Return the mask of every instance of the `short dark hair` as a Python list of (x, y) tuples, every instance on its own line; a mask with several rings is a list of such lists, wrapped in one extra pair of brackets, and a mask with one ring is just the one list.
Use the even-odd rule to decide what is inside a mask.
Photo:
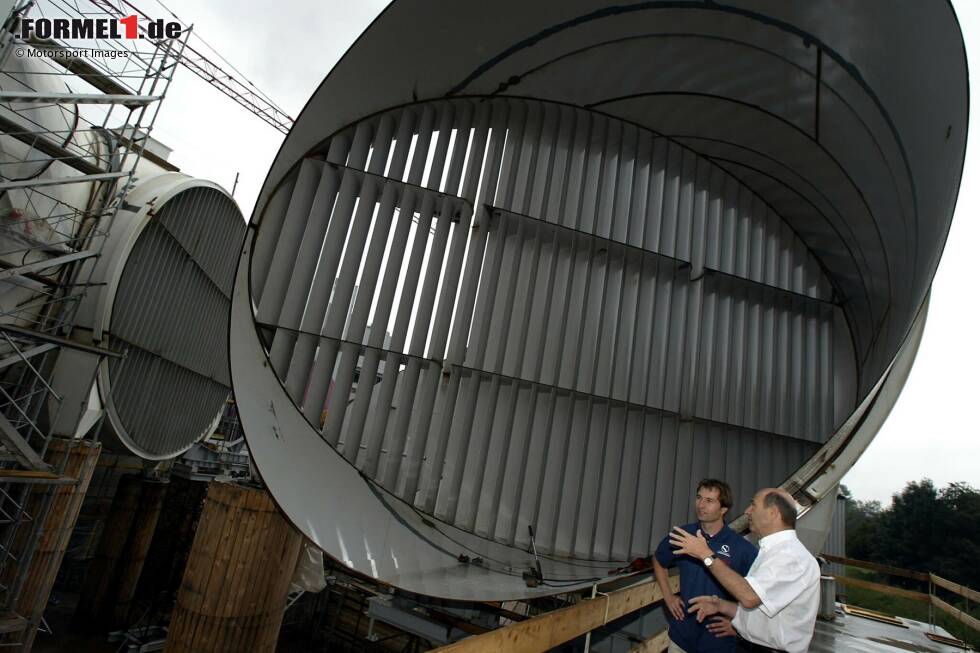
[(703, 488), (710, 489), (716, 489), (719, 494), (719, 501), (722, 507), (730, 509), (733, 505), (733, 496), (730, 486), (725, 482), (717, 479), (707, 478), (700, 481), (695, 491), (698, 492)]
[(781, 493), (776, 491), (770, 491), (764, 498), (763, 503), (764, 507), (776, 507), (784, 524), (792, 528), (795, 528), (797, 517), (797, 511), (796, 506)]

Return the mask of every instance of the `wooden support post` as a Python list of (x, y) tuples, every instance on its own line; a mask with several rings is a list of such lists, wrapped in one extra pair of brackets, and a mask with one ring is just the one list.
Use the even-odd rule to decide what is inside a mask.
[(267, 491), (229, 482), (213, 481), (210, 486), (172, 617), (165, 650), (169, 653), (213, 653), (229, 651), (273, 652), (276, 647), (290, 581), (295, 568), (303, 538), (281, 515)]
[[(482, 634), (470, 637), (437, 649), (441, 653), (487, 653), (501, 651), (512, 653), (542, 653), (587, 633), (628, 614), (662, 600), (663, 596), (658, 584), (653, 579), (640, 584), (591, 599)], [(679, 577), (675, 576), (670, 579), (672, 590), (676, 592), (679, 585)]]
[[(16, 602), (16, 613), (28, 619), (28, 626), (22, 637), (22, 650), (27, 651), (31, 649), (53, 585), (101, 450), (101, 445), (90, 441), (55, 438), (50, 442), (44, 459), (56, 469), (64, 463), (62, 476), (75, 479), (76, 483), (34, 487), (27, 501), (28, 512), (35, 515), (41, 509), (47, 492), (53, 492), (49, 511), (41, 526), (35, 551), (30, 561), (26, 577)], [(30, 528), (22, 527), (12, 548), (19, 556), (28, 546)]]
[(167, 482), (134, 475), (125, 475), (120, 479), (97, 552), (86, 574), (74, 620), (76, 628), (90, 632), (103, 632), (129, 627), (130, 610), (137, 583), (140, 577), (168, 486)]
[(161, 512), (135, 596), (137, 602), (151, 606), (151, 615), (156, 607), (169, 609), (173, 604), (183, 576), (207, 492), (208, 482), (191, 480), (174, 475), (171, 479)]

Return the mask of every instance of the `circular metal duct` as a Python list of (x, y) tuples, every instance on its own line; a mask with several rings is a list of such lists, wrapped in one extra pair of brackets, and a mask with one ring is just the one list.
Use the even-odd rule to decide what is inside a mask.
[(233, 199), (216, 184), (177, 173), (166, 173), (138, 184), (129, 194), (108, 231), (104, 252), (92, 271), (92, 287), (79, 310), (77, 334), (90, 330), (92, 342), (126, 354), (120, 358), (105, 358), (99, 365), (97, 376), (99, 394), (106, 410), (109, 442), (153, 461), (177, 456), (213, 429), (230, 391), (226, 340), (234, 269), (245, 227), (243, 216)]
[[(759, 486), (781, 483), (820, 456), (890, 368), (928, 291), (951, 219), (965, 148), (967, 100), (965, 58), (955, 17), (948, 5), (913, 6), (901, 13), (869, 2), (856, 6), (650, 2), (610, 7), (594, 2), (431, 5), (398, 0), (377, 19), (317, 90), (282, 147), (261, 194), (239, 266), (232, 309), (231, 364), (242, 423), (258, 469), (287, 516), (319, 546), (352, 568), (413, 592), (461, 599), (500, 599), (549, 593), (591, 582), (616, 561), (647, 554), (672, 524), (688, 520), (693, 484), (704, 475), (726, 477), (743, 501)], [(544, 585), (525, 587), (531, 532), (542, 558)]]

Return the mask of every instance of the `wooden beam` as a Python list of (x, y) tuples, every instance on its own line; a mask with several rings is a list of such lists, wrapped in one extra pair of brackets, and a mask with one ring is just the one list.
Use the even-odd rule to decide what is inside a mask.
[(821, 556), (829, 562), (852, 566), (890, 575), (902, 577), (928, 582), (929, 580), (929, 574), (901, 568), (858, 560), (822, 553)]
[(630, 649), (630, 653), (662, 653), (667, 650), (669, 643), (669, 638), (668, 631), (666, 629), (653, 637)]
[(849, 586), (877, 591), (888, 595), (897, 596), (924, 603), (930, 603), (929, 595), (921, 592), (894, 587), (886, 585), (843, 576), (834, 576), (836, 582), (842, 585)]
[(970, 588), (945, 579), (934, 574), (930, 574), (931, 581), (936, 585), (976, 603), (980, 603), (980, 593)]
[(933, 595), (931, 598), (932, 605), (949, 614), (962, 623), (970, 627), (975, 631), (980, 632), (980, 620), (977, 619)]
[[(437, 649), (441, 653), (496, 653), (503, 650), (512, 653), (542, 653), (596, 629), (616, 619), (658, 602), (663, 598), (658, 584), (651, 579), (638, 585), (613, 592), (544, 614), (479, 635), (470, 637)], [(670, 579), (672, 591), (677, 592), (679, 577), (675, 576)]]

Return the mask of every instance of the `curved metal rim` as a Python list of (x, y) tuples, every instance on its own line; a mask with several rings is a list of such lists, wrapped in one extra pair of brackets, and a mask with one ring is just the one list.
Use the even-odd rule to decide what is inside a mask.
[[(218, 191), (234, 203), (234, 201), (224, 188), (214, 182), (190, 177), (182, 173), (173, 172), (153, 177), (133, 189), (126, 199), (138, 203), (139, 209), (129, 224), (124, 225), (123, 240), (113, 253), (116, 263), (107, 276), (105, 292), (101, 296), (93, 326), (93, 337), (101, 342), (106, 332), (111, 333), (111, 321), (116, 292), (129, 260), (131, 252), (146, 226), (152, 219), (151, 210), (162, 206), (179, 193), (192, 188), (204, 187)], [(213, 430), (220, 420), (220, 411), (209, 425), (186, 446), (174, 451), (161, 453), (150, 451), (133, 440), (119, 415), (113, 399), (108, 359), (104, 358), (99, 363), (97, 375), (99, 393), (114, 436), (128, 449), (143, 459), (155, 461), (168, 460), (184, 453)]]

